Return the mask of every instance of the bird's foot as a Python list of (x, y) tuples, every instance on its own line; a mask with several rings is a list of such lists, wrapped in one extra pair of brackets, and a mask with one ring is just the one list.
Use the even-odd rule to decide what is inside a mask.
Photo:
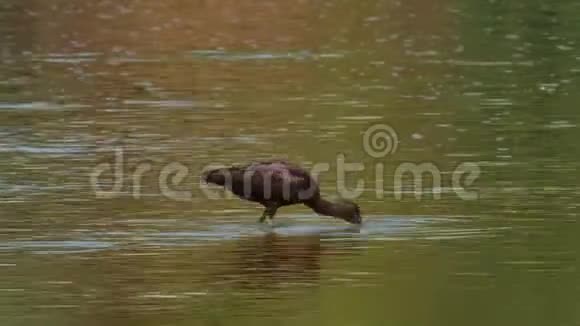
[(258, 223), (272, 226), (273, 224), (273, 219), (268, 217), (261, 217), (258, 221)]

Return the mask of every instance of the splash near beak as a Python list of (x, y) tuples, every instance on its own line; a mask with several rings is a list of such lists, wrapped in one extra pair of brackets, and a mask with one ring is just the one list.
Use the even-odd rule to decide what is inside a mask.
[(352, 217), (352, 218), (348, 220), (349, 223), (358, 225), (362, 224), (362, 217), (358, 214), (357, 214)]

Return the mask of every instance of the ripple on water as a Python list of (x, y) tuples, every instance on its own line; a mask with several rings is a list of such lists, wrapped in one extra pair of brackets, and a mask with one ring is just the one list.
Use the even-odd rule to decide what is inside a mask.
[(12, 153), (35, 154), (52, 154), (57, 155), (78, 154), (87, 153), (87, 150), (85, 148), (78, 146), (30, 146), (22, 145), (12, 146), (0, 145), (0, 153)]
[(565, 120), (559, 120), (557, 121), (551, 121), (549, 124), (545, 125), (545, 128), (550, 129), (564, 129), (575, 128), (578, 126), (577, 125)]
[(319, 59), (332, 58), (342, 58), (345, 54), (337, 53), (314, 53), (305, 50), (301, 51), (281, 52), (274, 53), (266, 52), (233, 52), (222, 50), (195, 50), (190, 52), (193, 57), (196, 58), (229, 61), (235, 61), (254, 60), (258, 61), (263, 60), (284, 60), (282, 59), (291, 60)]
[(52, 53), (47, 55), (39, 56), (34, 56), (32, 60), (49, 63), (72, 64), (76, 64), (96, 61), (97, 57), (102, 55), (101, 53), (93, 52), (79, 52), (77, 53)]
[(201, 106), (211, 106), (206, 103), (196, 103), (192, 101), (186, 100), (125, 100), (122, 102), (126, 105), (151, 107), (158, 108), (193, 108)]
[(29, 110), (32, 111), (54, 111), (72, 109), (77, 109), (91, 107), (88, 105), (77, 103), (62, 104), (49, 102), (37, 101), (35, 102), (25, 102), (21, 103), (7, 102), (0, 102), (0, 110), (4, 110), (25, 111)]
[(0, 242), (0, 251), (30, 251), (37, 254), (60, 254), (79, 253), (90, 252), (113, 248), (113, 243), (93, 240), (89, 241), (78, 240), (74, 241), (71, 240), (67, 241), (45, 240), (39, 241), (30, 240), (26, 241), (14, 241)]
[[(278, 217), (273, 226), (253, 223), (253, 217), (242, 217), (234, 221), (226, 221), (212, 225), (189, 224), (179, 229), (190, 228), (184, 231), (149, 231), (139, 227), (125, 232), (89, 233), (84, 235), (92, 240), (48, 241), (9, 241), (0, 243), (0, 251), (27, 251), (37, 254), (56, 254), (79, 253), (106, 250), (123, 246), (127, 239), (131, 239), (131, 246), (144, 247), (154, 246), (159, 247), (183, 246), (188, 247), (204, 245), (247, 238), (254, 238), (273, 234), (285, 237), (319, 236), (321, 241), (339, 242), (344, 241), (406, 241), (414, 239), (429, 240), (446, 240), (497, 236), (502, 230), (498, 228), (483, 228), (469, 227), (470, 218), (429, 217), (368, 216), (362, 226), (355, 226), (332, 220), (319, 221), (308, 215), (297, 215), (288, 220), (285, 216)], [(173, 226), (166, 223), (162, 223), (164, 228)], [(179, 223), (177, 219), (172, 221)]]
[(456, 60), (452, 59), (448, 60), (439, 60), (434, 59), (430, 60), (425, 60), (421, 62), (428, 64), (447, 64), (453, 66), (478, 67), (495, 67), (518, 66), (524, 66), (529, 67), (534, 66), (535, 63), (532, 61), (488, 61), (466, 60)]

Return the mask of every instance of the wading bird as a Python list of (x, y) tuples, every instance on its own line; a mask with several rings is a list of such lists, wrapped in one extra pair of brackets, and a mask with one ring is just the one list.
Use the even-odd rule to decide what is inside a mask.
[(279, 207), (297, 204), (304, 204), (320, 215), (332, 216), (346, 221), (353, 224), (361, 224), (362, 219), (358, 205), (348, 200), (329, 201), (322, 198), (318, 184), (306, 170), (299, 166), (283, 161), (253, 162), (247, 165), (215, 169), (204, 172), (202, 178), (205, 182), (221, 186), (232, 192), (240, 198), (262, 204), (266, 208), (258, 222), (263, 223), (266, 219), (271, 222)]

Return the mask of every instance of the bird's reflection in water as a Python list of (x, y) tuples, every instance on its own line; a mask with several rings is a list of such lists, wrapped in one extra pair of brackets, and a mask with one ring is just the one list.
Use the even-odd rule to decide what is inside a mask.
[(225, 282), (236, 288), (249, 290), (254, 289), (275, 289), (280, 288), (316, 286), (319, 282), (323, 261), (323, 257), (331, 255), (351, 255), (356, 251), (353, 241), (340, 241), (340, 245), (334, 246), (336, 242), (324, 243), (321, 233), (296, 236), (282, 235), (272, 232), (263, 236), (243, 239), (237, 242), (235, 248), (226, 255), (231, 260), (222, 262), (225, 267), (213, 275), (220, 282)]

